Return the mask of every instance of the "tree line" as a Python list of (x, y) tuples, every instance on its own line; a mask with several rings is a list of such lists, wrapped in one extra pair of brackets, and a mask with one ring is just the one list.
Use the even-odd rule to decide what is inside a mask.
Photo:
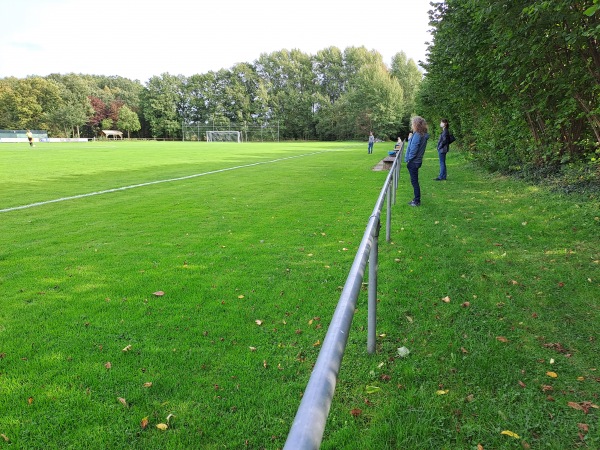
[(443, 117), (448, 117), (465, 149), (480, 163), (491, 170), (540, 177), (561, 174), (575, 183), (598, 183), (600, 177), (600, 0), (447, 0), (431, 3), (430, 20), (433, 38), (428, 50), (427, 73), (418, 95), (417, 110), (436, 123)]
[(397, 53), (388, 68), (379, 52), (361, 47), (348, 47), (344, 51), (331, 46), (312, 55), (296, 50), (282, 50), (262, 55), (253, 63), (239, 63), (228, 69), (186, 76), (165, 73), (151, 77), (145, 84), (124, 77), (75, 74), (53, 74), (45, 77), (33, 76), (19, 79), (12, 77), (0, 79), (0, 129), (42, 129), (57, 137), (97, 137), (102, 129), (119, 129), (138, 137), (181, 139), (182, 123), (218, 124), (237, 123), (278, 124), (281, 139), (308, 139), (335, 140), (364, 138), (372, 129), (378, 137), (386, 139), (408, 133), (409, 116), (414, 112), (415, 98), (423, 75), (415, 63), (402, 52)]

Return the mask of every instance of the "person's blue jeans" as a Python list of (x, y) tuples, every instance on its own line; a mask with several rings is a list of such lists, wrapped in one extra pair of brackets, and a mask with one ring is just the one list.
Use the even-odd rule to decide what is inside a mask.
[(446, 157), (447, 153), (441, 152), (438, 151), (440, 167), (440, 172), (438, 178), (444, 180), (447, 178), (446, 159)]
[(407, 169), (409, 173), (411, 182), (414, 192), (414, 196), (413, 201), (418, 204), (420, 204), (420, 199), (421, 195), (418, 174), (419, 169), (421, 166), (421, 164), (416, 164), (410, 161), (407, 165)]
[(368, 152), (370, 155), (373, 151), (373, 147), (374, 143), (373, 142), (369, 142), (368, 145)]

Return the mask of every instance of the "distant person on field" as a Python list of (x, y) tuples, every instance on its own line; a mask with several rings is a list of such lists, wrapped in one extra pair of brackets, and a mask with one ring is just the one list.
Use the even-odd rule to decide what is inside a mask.
[(448, 119), (443, 118), (440, 123), (440, 127), (442, 128), (442, 132), (437, 145), (437, 149), (439, 157), (440, 171), (438, 177), (433, 180), (438, 181), (446, 180), (447, 176), (446, 161), (446, 155), (449, 151), (450, 139), (450, 135)]
[(374, 137), (373, 132), (370, 132), (368, 142), (368, 154), (372, 154), (373, 150), (374, 142), (375, 138)]
[(26, 135), (28, 139), (30, 147), (33, 147), (33, 135), (30, 130), (27, 130)]
[(418, 172), (422, 164), (423, 157), (429, 136), (426, 120), (419, 116), (414, 116), (411, 122), (412, 133), (409, 134), (408, 145), (405, 157), (405, 161), (407, 164), (407, 169), (409, 173), (414, 192), (414, 199), (408, 204), (411, 206), (420, 206), (421, 200), (421, 194), (418, 176)]

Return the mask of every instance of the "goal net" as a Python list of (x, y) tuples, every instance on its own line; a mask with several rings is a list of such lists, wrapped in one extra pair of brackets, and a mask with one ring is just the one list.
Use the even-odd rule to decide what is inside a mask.
[(206, 131), (207, 142), (241, 142), (241, 133), (238, 131)]

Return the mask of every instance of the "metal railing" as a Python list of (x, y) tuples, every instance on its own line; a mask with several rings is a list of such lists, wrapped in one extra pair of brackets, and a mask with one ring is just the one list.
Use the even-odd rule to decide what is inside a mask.
[(368, 326), (367, 349), (369, 354), (375, 353), (376, 339), (376, 320), (378, 253), (378, 242), (381, 225), (380, 217), (386, 198), (386, 239), (389, 243), (391, 236), (391, 207), (395, 200), (395, 196), (398, 185), (399, 171), (404, 148), (404, 142), (397, 154), (377, 200), (343, 289), (331, 322), (329, 326), (315, 365), (286, 441), (284, 450), (299, 450), (318, 449), (321, 443), (335, 388), (352, 321), (363, 280), (365, 267), (369, 262), (368, 297)]

